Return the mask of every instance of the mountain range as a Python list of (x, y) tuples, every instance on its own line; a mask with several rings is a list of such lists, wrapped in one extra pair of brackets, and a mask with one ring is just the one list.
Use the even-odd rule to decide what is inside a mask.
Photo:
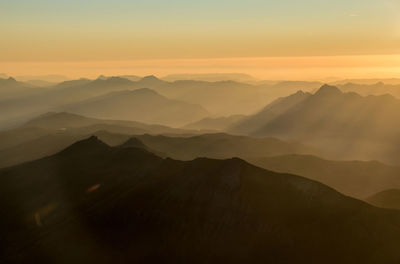
[(2, 231), (1, 250), (1, 261), (17, 263), (108, 263), (112, 262), (125, 263), (139, 262), (154, 263), (219, 263), (224, 262), (239, 263), (399, 263), (400, 255), (397, 246), (400, 242), (400, 212), (377, 208), (345, 196), (322, 184), (293, 175), (276, 173), (255, 167), (239, 159), (217, 160), (202, 158), (184, 162), (171, 159), (163, 159), (141, 148), (110, 147), (93, 136), (74, 144), (55, 155), (32, 162), (0, 170), (0, 223), (7, 228)]
[(0, 78), (0, 99), (1, 101), (6, 100), (10, 100), (23, 94), (26, 96), (30, 96), (46, 91), (45, 89), (38, 87), (22, 82), (20, 82), (11, 77), (7, 78)]
[(150, 148), (161, 153), (166, 153), (170, 157), (181, 159), (193, 159), (199, 157), (215, 157), (220, 158), (243, 157), (261, 157), (294, 153), (301, 154), (318, 154), (315, 150), (301, 144), (279, 140), (271, 138), (259, 139), (223, 134), (203, 134), (196, 136), (197, 131), (191, 130), (175, 129), (161, 126), (151, 125), (128, 121), (100, 120), (69, 113), (63, 112), (59, 113), (49, 113), (36, 118), (16, 129), (0, 132), (0, 168), (44, 157), (53, 154), (78, 140), (94, 134), (98, 136), (107, 143), (113, 145), (119, 144), (133, 136), (140, 140)]
[[(36, 88), (42, 92), (31, 94), (23, 92), (17, 93), (15, 97), (0, 99), (0, 111), (7, 114), (0, 117), (0, 128), (7, 128), (18, 125), (35, 116), (51, 111), (58, 111), (62, 106), (73, 104), (110, 93), (147, 88), (151, 89), (168, 99), (182, 101), (187, 103), (200, 105), (209, 111), (212, 116), (222, 116), (252, 114), (279, 96), (286, 96), (299, 89), (314, 89), (318, 87), (319, 83), (296, 82), (249, 84), (232, 81), (216, 81), (180, 80), (169, 82), (159, 79), (154, 76), (148, 76), (141, 78), (134, 76), (110, 77), (101, 76), (94, 80), (84, 79), (70, 80), (44, 88)], [(4, 89), (0, 84), (0, 91)]]
[(400, 122), (398, 113), (400, 112), (400, 100), (389, 95), (364, 97), (354, 93), (343, 93), (336, 87), (325, 85), (313, 94), (300, 92), (285, 98), (280, 98), (266, 107), (261, 111), (242, 120), (232, 126), (227, 132), (262, 137), (270, 136), (289, 140), (296, 140), (312, 146), (318, 148), (331, 158), (341, 159), (378, 160), (393, 164), (399, 164), (399, 151), (397, 145), (400, 139)]
[(189, 104), (181, 101), (169, 99), (150, 89), (143, 88), (131, 91), (130, 90), (114, 92), (97, 97), (92, 98), (62, 107), (62, 110), (83, 115), (106, 119), (118, 119), (129, 120), (153, 124), (170, 125), (168, 126), (178, 127), (203, 118), (209, 114), (204, 108), (198, 105)]
[(390, 188), (400, 188), (400, 168), (393, 166), (389, 166), (379, 162), (343, 161), (322, 159), (320, 151), (299, 143), (282, 141), (274, 138), (255, 138), (218, 133), (208, 134), (195, 134), (200, 132), (192, 130), (175, 129), (161, 126), (150, 125), (129, 121), (107, 120), (95, 119), (68, 113), (47, 113), (28, 122), (24, 126), (8, 131), (0, 132), (0, 167), (10, 166), (33, 160), (54, 154), (71, 144), (92, 135), (96, 135), (101, 140), (112, 146), (117, 146), (130, 139), (149, 151), (158, 155), (183, 160), (190, 160), (201, 157), (226, 159), (235, 157), (239, 157), (253, 164), (269, 170), (285, 173), (291, 173), (321, 182), (347, 195), (361, 199)]

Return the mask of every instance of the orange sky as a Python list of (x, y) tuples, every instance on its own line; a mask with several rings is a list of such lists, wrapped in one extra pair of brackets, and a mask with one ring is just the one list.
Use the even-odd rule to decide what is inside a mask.
[(161, 76), (172, 73), (183, 73), (244, 72), (260, 78), (279, 79), (306, 79), (336, 76), (340, 78), (399, 77), (399, 56), (389, 54), (400, 54), (400, 0), (337, 0), (333, 1), (311, 0), (206, 0), (199, 1), (185, 0), (94, 0), (1, 0), (0, 5), (0, 72), (13, 76), (26, 75), (62, 74), (72, 77), (94, 77), (101, 74), (110, 75), (131, 74), (142, 75), (153, 74)]
[(107, 75), (124, 75), (129, 74), (143, 76), (153, 74), (161, 77), (168, 74), (183, 73), (246, 73), (262, 79), (308, 79), (323, 80), (327, 78), (383, 78), (400, 77), (400, 55), (370, 55), (366, 56), (324, 56), (302, 57), (275, 57), (249, 58), (173, 59), (114, 61), (91, 61), (43, 62), (0, 62), (0, 72), (13, 76), (24, 75), (62, 74), (72, 78), (87, 77), (94, 78), (102, 74)]

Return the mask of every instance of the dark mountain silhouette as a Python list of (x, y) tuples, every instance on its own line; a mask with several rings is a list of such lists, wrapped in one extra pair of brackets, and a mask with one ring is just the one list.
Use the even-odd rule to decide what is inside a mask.
[(375, 206), (385, 208), (392, 209), (396, 209), (400, 210), (400, 189), (389, 189), (375, 194), (367, 198), (366, 201), (371, 204)]
[[(179, 159), (191, 160), (198, 157), (227, 158), (237, 157), (248, 158), (272, 156), (294, 153), (303, 154), (316, 154), (317, 151), (301, 144), (281, 141), (273, 138), (258, 139), (224, 134), (208, 134), (197, 136), (182, 133), (190, 131), (163, 128), (141, 127), (120, 126), (116, 124), (99, 123), (91, 125), (93, 121), (101, 121), (94, 119), (90, 119), (66, 113), (49, 114), (28, 123), (26, 127), (4, 132), (4, 141), (0, 132), (0, 167), (10, 166), (54, 154), (76, 141), (84, 138), (91, 134), (97, 135), (108, 144), (115, 146), (123, 143), (134, 135), (147, 146), (147, 150), (162, 156), (167, 156)], [(177, 134), (168, 134), (157, 136), (157, 132), (149, 135), (146, 130), (162, 132), (173, 132)], [(85, 125), (80, 128), (76, 125)]]
[[(398, 164), (399, 160), (398, 150), (396, 146), (399, 141), (400, 127), (399, 117), (400, 107), (400, 101), (389, 95), (363, 97), (355, 93), (343, 93), (336, 87), (324, 85), (314, 94), (277, 114), (271, 110), (261, 113), (267, 116), (266, 120), (258, 119), (258, 116), (248, 117), (258, 120), (252, 127), (252, 131), (240, 130), (240, 124), (233, 128), (233, 132), (243, 132), (248, 135), (264, 137), (269, 136), (292, 140), (297, 140), (324, 150), (333, 158), (346, 159), (379, 160), (389, 163)], [(273, 110), (277, 105), (272, 105)]]
[(31, 140), (39, 137), (62, 132), (69, 132), (81, 134), (89, 134), (101, 130), (106, 130), (110, 132), (124, 134), (136, 135), (148, 133), (149, 134), (184, 135), (195, 135), (197, 131), (191, 130), (177, 129), (159, 125), (151, 125), (133, 121), (113, 120), (107, 120), (91, 118), (65, 112), (50, 112), (32, 119), (21, 126), (14, 129), (8, 130), (0, 131), (0, 149), (11, 147)]
[(150, 89), (144, 89), (129, 91), (122, 91), (110, 93), (102, 96), (93, 98), (74, 104), (63, 107), (64, 110), (93, 117), (111, 119), (123, 119), (155, 124), (159, 124), (173, 126), (181, 126), (195, 120), (198, 120), (208, 115), (208, 113), (205, 109), (198, 105), (189, 104), (184, 102), (169, 99)]
[(242, 115), (235, 115), (226, 117), (209, 118), (205, 118), (195, 122), (186, 125), (182, 128), (189, 129), (200, 130), (221, 131), (225, 131), (227, 128), (241, 120), (245, 119), (246, 116)]
[(335, 161), (322, 159), (315, 156), (290, 154), (290, 155), (249, 159), (251, 163), (266, 169), (278, 172), (296, 174), (310, 179), (315, 180), (334, 188), (340, 192), (350, 196), (362, 199), (378, 192), (391, 188), (400, 188), (400, 168), (390, 166), (377, 162), (347, 161)]
[(177, 263), (334, 263), (397, 263), (400, 259), (397, 246), (400, 241), (400, 212), (380, 209), (342, 195), (319, 183), (296, 176), (276, 173), (255, 167), (239, 159), (221, 160), (201, 159), (185, 162), (160, 158), (142, 149), (136, 148), (112, 148), (101, 142), (94, 136), (73, 145), (53, 156), (18, 166), (0, 170), (0, 224), (7, 227), (1, 231), (1, 257), (3, 262), (24, 263), (111, 263), (117, 259), (119, 263)]
[(117, 135), (118, 140), (106, 141), (108, 143), (115, 145), (121, 144), (126, 140), (133, 135), (152, 134), (154, 135), (163, 134), (171, 136), (192, 136), (196, 134), (196, 131), (171, 128), (165, 126), (155, 125), (150, 125), (133, 121), (111, 120), (105, 120), (90, 118), (74, 114), (64, 112), (44, 114), (29, 121), (22, 126), (11, 130), (0, 131), (0, 167), (8, 166), (54, 154), (64, 148), (76, 141), (85, 137), (90, 134), (98, 134), (101, 130), (111, 134)]

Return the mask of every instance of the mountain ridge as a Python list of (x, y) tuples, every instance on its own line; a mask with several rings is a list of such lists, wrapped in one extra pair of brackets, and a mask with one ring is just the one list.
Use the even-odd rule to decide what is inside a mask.
[[(231, 263), (285, 263), (295, 261), (299, 263), (353, 263), (361, 260), (365, 263), (395, 263), (400, 257), (396, 245), (400, 240), (399, 224), (400, 214), (396, 211), (375, 208), (363, 202), (341, 195), (331, 188), (295, 175), (279, 174), (258, 168), (239, 159), (217, 160), (201, 158), (186, 162), (169, 159), (162, 159), (144, 150), (135, 148), (97, 148), (100, 144), (96, 138), (91, 137), (75, 144), (66, 156), (64, 151), (47, 158), (0, 170), (0, 212), (8, 211), (7, 216), (0, 219), (0, 223), (8, 226), (0, 243), (3, 249), (2, 260), (23, 263), (41, 262), (46, 263), (85, 262), (91, 260), (97, 263), (108, 263), (118, 255), (120, 263), (130, 263), (134, 261), (155, 263), (162, 260), (172, 263), (179, 260), (189, 263), (220, 263), (221, 259), (227, 260)], [(30, 203), (18, 204), (20, 198), (25, 199)], [(51, 164), (58, 164), (58, 169), (52, 171)], [(69, 248), (69, 254), (60, 254), (65, 248)], [(3, 201), (5, 195), (8, 201), (6, 206)], [(101, 246), (94, 241), (102, 241)]]

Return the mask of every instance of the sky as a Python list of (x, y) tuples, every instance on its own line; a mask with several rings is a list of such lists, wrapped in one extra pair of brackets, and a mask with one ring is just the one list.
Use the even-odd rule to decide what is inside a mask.
[(91, 75), (112, 73), (118, 70), (133, 74), (164, 74), (182, 72), (225, 72), (240, 71), (266, 78), (276, 78), (287, 75), (294, 78), (294, 73), (300, 76), (315, 78), (326, 75), (359, 75), (368, 76), (372, 74), (400, 75), (398, 55), (400, 51), (400, 0), (273, 0), (204, 0), (200, 1), (182, 0), (95, 0), (0, 0), (0, 71), (10, 75), (56, 73), (74, 75)]

